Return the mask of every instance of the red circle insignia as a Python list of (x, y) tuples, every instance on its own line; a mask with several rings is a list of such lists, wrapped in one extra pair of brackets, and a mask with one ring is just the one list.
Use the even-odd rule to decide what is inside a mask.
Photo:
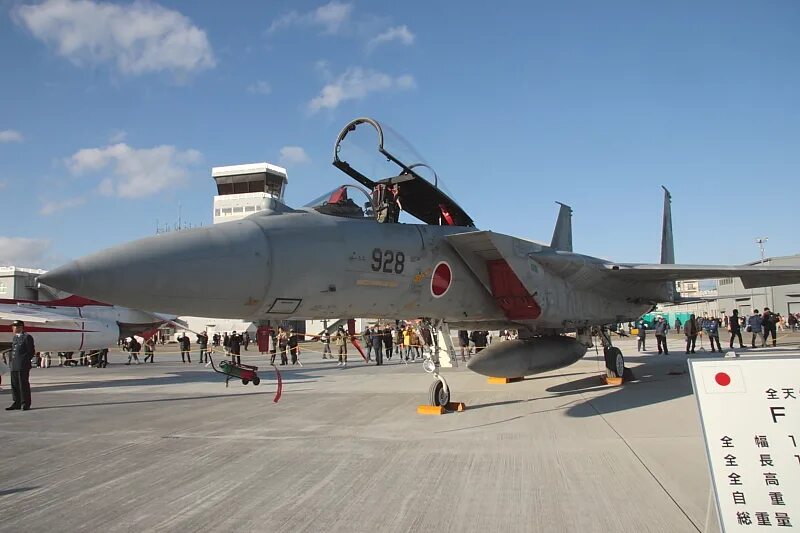
[(715, 382), (721, 386), (727, 386), (731, 383), (731, 379), (729, 375), (728, 374), (723, 372), (720, 372), (715, 375)]
[(447, 262), (442, 261), (437, 264), (433, 271), (431, 282), (431, 292), (434, 297), (438, 298), (443, 296), (448, 291), (452, 281), (452, 270)]

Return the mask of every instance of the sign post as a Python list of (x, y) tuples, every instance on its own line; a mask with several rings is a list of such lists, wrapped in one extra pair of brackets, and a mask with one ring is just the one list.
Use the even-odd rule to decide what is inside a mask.
[(755, 357), (726, 360), (689, 360), (693, 388), (697, 399), (720, 523), (723, 532), (756, 531), (800, 531), (800, 357)]

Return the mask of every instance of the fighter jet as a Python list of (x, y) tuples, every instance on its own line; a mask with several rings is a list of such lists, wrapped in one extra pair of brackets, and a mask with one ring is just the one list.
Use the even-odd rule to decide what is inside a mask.
[[(150, 237), (86, 256), (41, 276), (39, 281), (60, 289), (117, 304), (184, 315), (238, 318), (256, 321), (358, 317), (397, 319), (427, 317), (439, 333), (437, 350), (425, 366), (436, 375), (429, 393), (434, 406), (449, 402), (450, 389), (438, 370), (438, 353), (451, 350), (449, 328), (476, 330), (518, 329), (520, 339), (492, 344), (469, 361), (468, 368), (484, 375), (503, 377), (525, 376), (567, 366), (582, 358), (596, 333), (603, 344), (608, 374), (621, 377), (625, 360), (608, 335), (604, 326), (634, 320), (661, 302), (676, 302), (675, 280), (739, 276), (747, 288), (800, 282), (800, 267), (675, 265), (669, 193), (665, 188), (661, 264), (626, 264), (573, 253), (570, 207), (562, 204), (550, 245), (476, 228), (472, 219), (445, 191), (436, 173), (401, 142), (393, 145), (395, 133), (374, 119), (360, 118), (345, 125), (335, 143), (333, 164), (359, 184), (344, 184), (302, 208), (292, 208), (273, 198), (268, 209), (237, 221)], [(359, 164), (364, 153), (376, 155), (378, 163)], [(357, 141), (367, 139), (366, 152)]]
[(155, 330), (161, 324), (178, 320), (176, 316), (164, 315), (111, 305), (76, 296), (70, 296), (63, 299), (51, 301), (37, 301), (0, 299), (0, 352), (10, 349), (12, 337), (11, 322), (18, 320), (24, 321), (27, 331), (35, 336), (36, 347), (38, 351), (86, 351), (103, 349), (115, 346), (120, 338)]

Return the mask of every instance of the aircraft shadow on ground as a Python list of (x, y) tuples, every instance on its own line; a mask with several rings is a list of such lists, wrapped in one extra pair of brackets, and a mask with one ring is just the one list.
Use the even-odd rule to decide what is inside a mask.
[[(35, 411), (58, 409), (88, 407), (96, 408), (117, 405), (123, 405), (140, 404), (172, 402), (193, 401), (207, 399), (226, 399), (238, 397), (243, 397), (266, 396), (271, 399), (275, 394), (275, 390), (273, 386), (268, 386), (265, 390), (245, 392), (229, 394), (214, 394), (195, 396), (187, 396), (133, 400), (124, 400), (112, 402), (104, 401), (100, 403), (66, 404), (45, 406), (41, 407), (33, 407)], [(309, 389), (292, 389), (289, 393), (302, 392), (312, 392), (316, 389), (307, 388)], [(284, 390), (284, 395), (288, 393)], [(274, 403), (270, 401), (269, 404)]]
[(651, 356), (627, 356), (625, 361), (641, 363), (633, 369), (634, 379), (620, 386), (606, 386), (598, 375), (587, 377), (550, 387), (546, 391), (562, 396), (579, 395), (598, 392), (608, 392), (604, 394), (595, 394), (571, 406), (566, 411), (566, 415), (574, 417), (588, 417), (629, 410), (668, 401), (687, 396), (693, 393), (688, 370), (688, 363), (685, 358), (671, 356), (662, 358)]
[(18, 493), (25, 492), (37, 489), (41, 487), (35, 486), (37, 487), (20, 487), (8, 489), (0, 489), (0, 497)]
[[(75, 381), (53, 384), (33, 384), (32, 389), (33, 393), (64, 391), (76, 391), (89, 389), (146, 386), (155, 386), (206, 383), (224, 384), (225, 376), (210, 370), (206, 372), (197, 371), (172, 373), (157, 376), (101, 380), (89, 379), (82, 381)], [(281, 370), (281, 375), (285, 386), (289, 381), (292, 385), (302, 383), (313, 383), (321, 376), (317, 374), (304, 372), (301, 368), (288, 371)], [(259, 370), (259, 375), (262, 380), (262, 385), (270, 385), (275, 383), (275, 374), (272, 370), (263, 371)], [(241, 380), (231, 377), (230, 384), (241, 384)]]
[[(469, 406), (470, 410), (506, 405), (528, 403), (556, 398), (573, 399), (552, 409), (532, 411), (514, 418), (546, 412), (564, 410), (568, 416), (581, 418), (601, 415), (677, 399), (692, 394), (687, 361), (682, 357), (659, 358), (653, 355), (626, 357), (626, 361), (642, 363), (633, 369), (635, 379), (618, 387), (604, 384), (599, 372), (592, 371), (563, 374), (557, 377), (585, 376), (549, 387), (545, 390), (550, 394), (532, 398), (508, 400)], [(528, 377), (526, 381), (534, 379), (554, 379), (553, 375)], [(591, 397), (583, 397), (590, 393)]]

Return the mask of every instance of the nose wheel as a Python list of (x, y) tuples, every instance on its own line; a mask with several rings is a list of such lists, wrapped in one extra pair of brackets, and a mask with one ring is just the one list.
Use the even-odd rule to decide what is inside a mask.
[(450, 402), (450, 392), (449, 388), (445, 386), (442, 380), (436, 379), (431, 385), (429, 390), (430, 400), (430, 405), (446, 407)]

